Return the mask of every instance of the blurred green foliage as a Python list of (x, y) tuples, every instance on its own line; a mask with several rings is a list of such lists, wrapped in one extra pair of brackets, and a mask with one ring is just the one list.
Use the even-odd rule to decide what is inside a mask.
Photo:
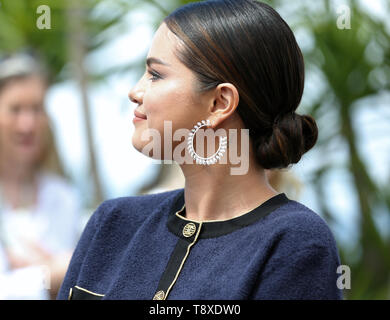
[[(349, 160), (345, 165), (352, 179), (358, 203), (359, 213), (358, 242), (353, 252), (348, 252), (341, 247), (340, 251), (342, 262), (350, 266), (352, 278), (352, 288), (346, 292), (346, 297), (352, 299), (390, 299), (390, 242), (389, 233), (381, 234), (378, 227), (374, 222), (375, 216), (379, 213), (377, 209), (382, 206), (387, 208), (387, 212), (390, 216), (390, 196), (389, 189), (379, 185), (368, 172), (367, 164), (363, 161), (358, 145), (358, 127), (354, 126), (353, 121), (354, 114), (358, 102), (367, 97), (373, 97), (382, 90), (390, 90), (390, 35), (383, 22), (372, 18), (353, 1), (349, 6), (352, 24), (350, 29), (337, 29), (335, 22), (338, 15), (330, 14), (322, 18), (307, 14), (303, 19), (315, 38), (315, 48), (306, 56), (308, 63), (316, 65), (321, 71), (327, 83), (326, 97), (311, 107), (311, 112), (315, 118), (321, 113), (328, 112), (329, 105), (326, 100), (332, 99), (332, 107), (337, 115), (339, 124), (336, 135), (346, 143)], [(313, 178), (313, 184), (323, 183), (321, 176), (332, 167), (324, 169), (318, 168)], [(320, 141), (318, 148), (326, 149), (326, 145), (333, 142), (329, 139)], [(325, 6), (327, 12), (334, 12), (326, 1)], [(375, 103), (372, 107), (372, 112), (375, 112)], [(380, 79), (383, 71), (384, 78)], [(386, 229), (390, 231), (390, 224)]]
[[(70, 75), (66, 67), (69, 61), (69, 52), (68, 47), (70, 26), (65, 12), (67, 9), (72, 10), (69, 6), (70, 1), (58, 0), (0, 0), (0, 55), (9, 54), (23, 50), (27, 50), (40, 56), (49, 68), (53, 82), (65, 80)], [(112, 40), (113, 34), (110, 29), (115, 28), (119, 35), (122, 18), (140, 2), (136, 1), (115, 0), (84, 0), (79, 2), (82, 12), (86, 36), (84, 40), (87, 54), (102, 47)], [(36, 11), (42, 5), (50, 6), (51, 24), (51, 29), (38, 29), (37, 20), (41, 14)]]

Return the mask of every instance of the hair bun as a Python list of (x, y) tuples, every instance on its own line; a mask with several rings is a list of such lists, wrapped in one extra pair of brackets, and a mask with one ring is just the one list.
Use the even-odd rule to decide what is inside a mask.
[(295, 113), (287, 113), (276, 118), (272, 127), (272, 132), (268, 135), (263, 135), (254, 140), (254, 145), (258, 162), (264, 169), (285, 168), (292, 164), (296, 163), (301, 159), (302, 155), (311, 149), (316, 143), (318, 136), (318, 129), (315, 121), (310, 115), (300, 115), (294, 112)]
[(299, 116), (301, 120), (302, 126), (302, 133), (304, 137), (304, 148), (305, 152), (309, 151), (316, 143), (318, 138), (318, 128), (316, 122), (314, 118), (308, 115), (302, 115), (304, 116)]

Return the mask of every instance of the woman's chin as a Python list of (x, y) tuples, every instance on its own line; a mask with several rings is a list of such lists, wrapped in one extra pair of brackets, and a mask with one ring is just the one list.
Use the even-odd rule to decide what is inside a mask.
[(136, 150), (141, 153), (147, 157), (158, 160), (162, 157), (158, 157), (151, 146), (151, 142), (146, 141), (142, 141), (139, 137), (133, 136), (132, 140), (132, 144), (135, 150)]

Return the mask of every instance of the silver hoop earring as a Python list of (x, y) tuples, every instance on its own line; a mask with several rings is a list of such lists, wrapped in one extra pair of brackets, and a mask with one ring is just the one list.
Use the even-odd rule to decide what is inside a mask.
[(196, 162), (196, 164), (208, 165), (215, 164), (223, 155), (226, 150), (227, 142), (227, 137), (219, 137), (219, 147), (215, 154), (209, 157), (205, 158), (200, 156), (195, 152), (193, 144), (194, 137), (196, 133), (200, 128), (211, 125), (210, 120), (201, 120), (203, 121), (197, 123), (191, 131), (188, 136), (187, 141), (187, 148), (191, 156)]

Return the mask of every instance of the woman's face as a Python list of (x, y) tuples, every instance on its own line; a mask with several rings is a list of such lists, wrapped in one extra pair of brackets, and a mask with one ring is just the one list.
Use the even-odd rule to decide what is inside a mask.
[[(134, 102), (138, 104), (136, 110), (145, 115), (146, 119), (134, 122), (135, 129), (132, 141), (134, 147), (141, 152), (143, 147), (153, 140), (150, 138), (146, 141), (142, 141), (141, 136), (143, 132), (149, 137), (148, 130), (152, 129), (156, 129), (159, 133), (161, 137), (161, 159), (172, 159), (172, 155), (164, 155), (164, 120), (172, 122), (172, 134), (175, 130), (184, 128), (190, 130), (199, 121), (207, 119), (207, 103), (204, 95), (196, 95), (194, 91), (196, 81), (194, 73), (183, 64), (175, 57), (174, 52), (180, 40), (163, 23), (156, 32), (150, 49), (147, 58), (148, 63), (144, 74), (135, 86), (129, 93), (129, 98)], [(172, 141), (170, 137), (166, 137), (172, 145), (172, 151), (180, 141)], [(157, 158), (154, 153), (149, 156)]]
[(16, 163), (30, 165), (37, 162), (45, 146), (45, 135), (47, 131), (48, 123), (47, 117), (43, 106), (46, 87), (40, 78), (31, 76), (32, 77), (12, 80), (4, 86), (0, 92), (0, 157), (7, 157)]

